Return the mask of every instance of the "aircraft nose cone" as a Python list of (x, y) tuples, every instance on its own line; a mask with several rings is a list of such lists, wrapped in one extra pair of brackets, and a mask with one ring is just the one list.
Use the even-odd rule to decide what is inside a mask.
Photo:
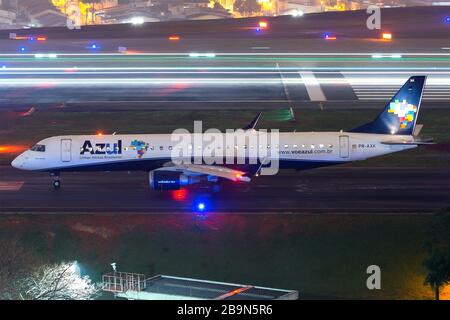
[(23, 165), (23, 161), (21, 156), (16, 157), (11, 163), (11, 166), (15, 168), (19, 168), (20, 169)]

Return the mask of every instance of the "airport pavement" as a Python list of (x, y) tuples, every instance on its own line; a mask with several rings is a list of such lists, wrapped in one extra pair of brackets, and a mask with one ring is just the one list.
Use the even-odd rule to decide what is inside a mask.
[(51, 179), (47, 174), (19, 171), (8, 166), (1, 166), (0, 171), (0, 213), (53, 213), (57, 214), (74, 213), (136, 213), (151, 214), (174, 213), (195, 213), (195, 204), (200, 201), (206, 202), (208, 212), (237, 213), (275, 213), (290, 214), (315, 213), (320, 214), (347, 213), (361, 213), (402, 214), (411, 213), (428, 214), (450, 205), (450, 171), (448, 167), (436, 168), (419, 168), (397, 167), (384, 168), (370, 167), (365, 168), (344, 166), (299, 172), (291, 171), (282, 171), (276, 176), (256, 176), (250, 184), (226, 183), (219, 192), (214, 192), (206, 185), (195, 185), (188, 189), (186, 193), (158, 192), (148, 189), (147, 172), (67, 173), (62, 176), (62, 188), (54, 191), (51, 186)]
[(123, 104), (157, 107), (162, 109), (168, 106), (192, 107), (198, 104), (214, 104), (217, 108), (243, 104), (257, 104), (266, 107), (278, 106), (283, 107), (312, 102), (317, 103), (347, 101), (387, 101), (410, 76), (416, 74), (425, 74), (429, 75), (423, 101), (444, 103), (450, 100), (450, 56), (437, 56), (416, 55), (397, 58), (387, 54), (381, 58), (375, 57), (368, 53), (343, 54), (335, 51), (319, 56), (309, 53), (286, 56), (277, 54), (257, 55), (224, 55), (211, 58), (191, 58), (188, 54), (166, 55), (109, 55), (63, 56), (56, 58), (37, 58), (33, 55), (23, 57), (5, 56), (2, 61), (5, 67), (0, 69), (0, 109), (7, 110), (17, 108), (66, 106), (113, 105)]

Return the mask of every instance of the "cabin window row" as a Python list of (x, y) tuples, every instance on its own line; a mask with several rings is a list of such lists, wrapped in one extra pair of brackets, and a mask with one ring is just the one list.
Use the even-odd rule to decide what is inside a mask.
[[(325, 144), (307, 144), (309, 145), (304, 144), (298, 145), (299, 144), (295, 144), (291, 147), (294, 148), (310, 148), (312, 149), (317, 148), (322, 149), (320, 148), (325, 148)], [(134, 150), (138, 149), (135, 147), (124, 147), (123, 149), (124, 151), (128, 151), (129, 149)], [(117, 150), (119, 148), (112, 148), (108, 147), (107, 146), (106, 151), (112, 151), (113, 149)], [(286, 144), (282, 146), (285, 149), (289, 149), (291, 146), (287, 144)], [(249, 146), (243, 144), (242, 148), (248, 150)], [(165, 149), (164, 146), (159, 146), (159, 150), (162, 151)], [(155, 146), (150, 146), (149, 149), (151, 150), (155, 150)], [(173, 146), (168, 146), (167, 149), (169, 150), (173, 150)], [(193, 148), (192, 144), (188, 145), (188, 149), (192, 149)], [(275, 145), (276, 150), (277, 149), (281, 149), (279, 145)], [(266, 145), (267, 149), (271, 149), (271, 145)], [(326, 147), (331, 148), (334, 146), (330, 144)], [(197, 149), (202, 149), (202, 146), (198, 146)], [(234, 146), (235, 149), (239, 149), (239, 146)], [(93, 151), (93, 148), (88, 148), (89, 151)], [(260, 149), (264, 147), (263, 145), (259, 145)], [(250, 146), (250, 148), (250, 149), (254, 149), (254, 146)], [(227, 146), (227, 150), (228, 149), (232, 148), (229, 146)], [(184, 149), (180, 145), (179, 149)], [(221, 149), (219, 145), (216, 149)], [(85, 149), (81, 148), (81, 152)], [(212, 147), (208, 147), (209, 150)], [(37, 150), (32, 150), (35, 151), (39, 151)], [(44, 149), (45, 151), (45, 147), (44, 145)]]

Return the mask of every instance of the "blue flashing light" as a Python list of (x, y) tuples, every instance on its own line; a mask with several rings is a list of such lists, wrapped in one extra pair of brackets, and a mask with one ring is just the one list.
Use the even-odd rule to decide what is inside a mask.
[(200, 211), (204, 211), (206, 207), (204, 203), (202, 202), (201, 202), (197, 204), (197, 209)]
[(256, 33), (257, 31), (259, 33), (261, 30), (260, 26), (259, 28), (258, 26), (256, 29)]
[(94, 50), (99, 48), (100, 47), (96, 44), (92, 44), (90, 47), (91, 49), (95, 49)]
[(23, 52), (25, 52), (26, 48), (25, 50), (25, 47), (20, 47), (20, 51)]
[(446, 23), (450, 23), (450, 16), (446, 16), (448, 17), (445, 17), (445, 21)]

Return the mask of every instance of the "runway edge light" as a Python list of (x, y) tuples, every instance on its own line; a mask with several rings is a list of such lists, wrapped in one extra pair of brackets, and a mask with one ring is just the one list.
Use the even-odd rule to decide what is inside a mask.
[(204, 202), (199, 202), (197, 205), (197, 209), (200, 211), (204, 211), (206, 207)]
[(393, 38), (392, 33), (387, 32), (383, 32), (382, 35), (382, 39), (385, 40), (392, 40)]

